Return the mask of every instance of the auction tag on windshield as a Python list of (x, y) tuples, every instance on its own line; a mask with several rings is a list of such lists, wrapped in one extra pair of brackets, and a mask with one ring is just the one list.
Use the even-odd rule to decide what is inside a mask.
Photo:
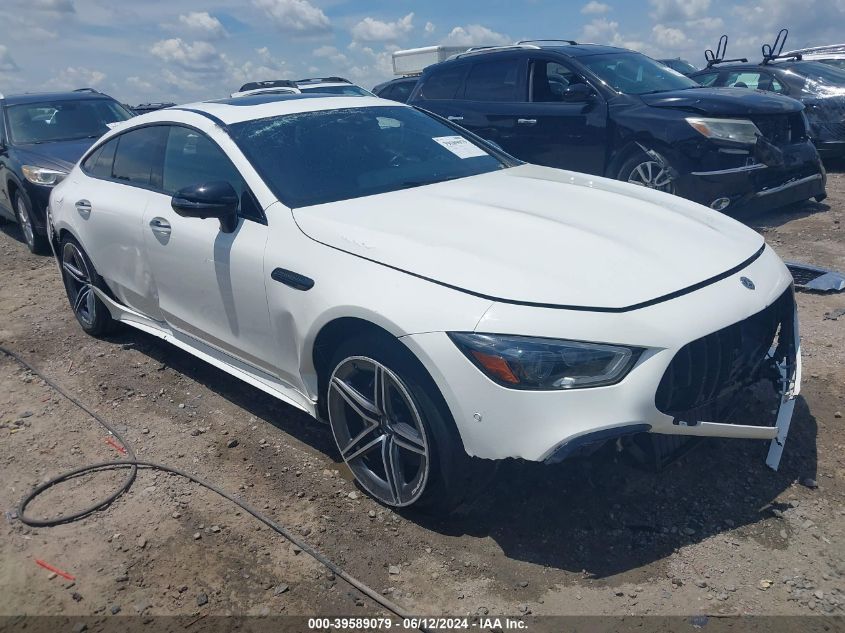
[(433, 140), (457, 156), (463, 159), (473, 157), (487, 156), (488, 154), (479, 147), (473, 144), (463, 137), (457, 136), (452, 136), (434, 137)]

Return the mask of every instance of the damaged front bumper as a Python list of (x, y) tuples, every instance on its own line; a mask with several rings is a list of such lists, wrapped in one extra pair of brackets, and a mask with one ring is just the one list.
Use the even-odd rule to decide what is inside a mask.
[[(640, 347), (645, 350), (631, 372), (618, 384), (586, 389), (534, 391), (509, 389), (490, 380), (441, 331), (415, 334), (401, 338), (431, 374), (451, 412), (464, 447), (468, 454), (485, 459), (519, 458), (539, 462), (556, 462), (594, 444), (637, 433), (685, 437), (719, 437), (785, 441), (792, 404), (800, 383), (799, 354), (791, 274), (770, 248), (766, 248), (758, 259), (739, 272), (682, 297), (625, 313), (555, 310), (495, 302), (476, 327), (476, 331), (580, 340), (606, 340), (612, 331), (612, 342)], [(751, 404), (746, 415), (728, 416), (723, 398), (739, 393), (756, 381), (767, 381), (766, 389), (759, 389), (765, 402)], [(678, 370), (662, 397), (681, 387), (681, 398), (658, 400), (658, 389), (670, 366)], [(694, 352), (706, 342), (713, 353), (699, 358)], [(789, 324), (781, 327), (782, 316), (789, 307)], [(754, 282), (752, 291), (742, 282), (743, 275)], [(690, 383), (682, 384), (685, 370), (690, 370)], [(769, 412), (776, 409), (781, 412), (775, 421)]]
[[(826, 197), (826, 173), (813, 143), (807, 141), (778, 148), (779, 154), (777, 161), (763, 162), (752, 155), (725, 154), (721, 165), (710, 160), (707, 168), (694, 168), (679, 174), (676, 183), (676, 191), (684, 197), (709, 207), (729, 212), (736, 210), (762, 210), (771, 209), (814, 198), (819, 202)], [(737, 165), (739, 157), (743, 163)]]

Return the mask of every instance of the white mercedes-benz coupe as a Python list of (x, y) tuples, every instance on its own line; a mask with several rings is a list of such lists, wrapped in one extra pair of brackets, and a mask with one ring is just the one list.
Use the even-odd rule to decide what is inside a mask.
[[(510, 457), (553, 463), (606, 442), (663, 435), (753, 438), (770, 441), (768, 463), (777, 467), (800, 382), (800, 359), (792, 281), (788, 270), (758, 234), (726, 216), (677, 197), (617, 181), (520, 163), (489, 143), (444, 120), (417, 109), (377, 98), (265, 94), (168, 108), (126, 121), (101, 138), (50, 196), (49, 234), (74, 314), (85, 331), (99, 337), (118, 321), (163, 339), (329, 424), (341, 455), (363, 489), (385, 505), (449, 508), (469, 489), (463, 480), (476, 464)], [(765, 383), (772, 400), (739, 420), (734, 414), (756, 383)]]

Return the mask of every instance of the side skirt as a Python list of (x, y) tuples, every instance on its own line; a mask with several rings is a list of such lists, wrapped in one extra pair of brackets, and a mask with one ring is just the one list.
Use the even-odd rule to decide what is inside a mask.
[(263, 372), (203, 342), (179, 332), (174, 332), (164, 324), (151, 319), (115, 301), (99, 289), (94, 287), (95, 294), (106, 306), (114, 319), (165, 341), (216, 367), (258, 389), (316, 418), (316, 403), (286, 383), (271, 375)]

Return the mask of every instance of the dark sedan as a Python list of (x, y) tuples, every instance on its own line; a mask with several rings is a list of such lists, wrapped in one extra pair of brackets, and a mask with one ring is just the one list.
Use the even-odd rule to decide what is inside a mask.
[(792, 97), (804, 103), (811, 135), (820, 154), (824, 157), (845, 157), (845, 70), (821, 62), (800, 60), (780, 61), (775, 60), (769, 63), (745, 63), (708, 68), (689, 76), (703, 86), (714, 87), (737, 87), (762, 90)]
[(115, 123), (131, 118), (133, 114), (111, 97), (91, 90), (63, 93), (27, 94), (0, 97), (0, 220), (7, 219), (18, 222), (27, 245), (32, 252), (45, 252), (49, 247), (46, 236), (46, 209), (52, 188), (63, 179), (86, 150)]

